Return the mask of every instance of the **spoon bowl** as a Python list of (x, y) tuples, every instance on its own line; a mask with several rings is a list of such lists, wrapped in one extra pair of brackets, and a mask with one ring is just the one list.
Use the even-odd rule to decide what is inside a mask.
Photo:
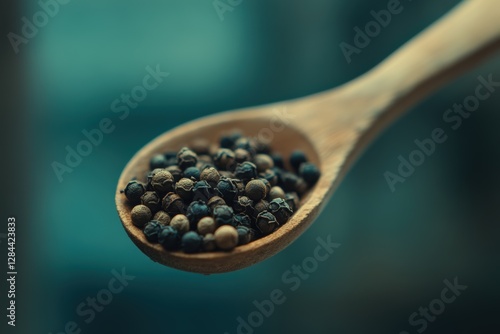
[[(228, 272), (248, 267), (274, 255), (285, 248), (296, 239), (311, 225), (357, 157), (381, 130), (410, 107), (444, 84), (499, 50), (500, 44), (500, 12), (495, 1), (470, 0), (465, 1), (450, 13), (404, 46), (375, 68), (357, 79), (338, 88), (296, 100), (219, 114), (188, 123), (163, 134), (141, 149), (126, 166), (119, 179), (115, 198), (119, 216), (126, 231), (134, 243), (153, 260), (167, 266), (187, 271), (207, 274)], [(220, 135), (238, 127), (248, 136), (260, 136), (271, 141), (273, 150), (287, 156), (294, 150), (303, 150), (312, 162), (319, 166), (322, 174), (318, 182), (303, 199), (299, 209), (288, 222), (270, 235), (228, 252), (216, 252), (193, 254), (166, 251), (158, 244), (152, 244), (147, 241), (141, 230), (132, 224), (130, 216), (131, 206), (120, 192), (133, 177), (144, 180), (149, 168), (149, 160), (153, 155), (188, 146), (195, 139), (203, 137), (215, 143)]]

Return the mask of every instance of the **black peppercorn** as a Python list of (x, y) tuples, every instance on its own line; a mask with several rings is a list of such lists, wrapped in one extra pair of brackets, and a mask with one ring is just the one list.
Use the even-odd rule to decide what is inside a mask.
[(214, 208), (213, 215), (215, 221), (218, 226), (227, 225), (235, 225), (234, 216), (234, 212), (232, 208), (228, 206), (216, 206), (218, 207)]
[(191, 229), (195, 229), (196, 228), (196, 224), (204, 217), (210, 216), (210, 210), (208, 206), (205, 202), (201, 201), (193, 201), (189, 206), (187, 210), (187, 214), (186, 215), (189, 220), (191, 224)]
[(143, 205), (136, 205), (131, 211), (131, 219), (133, 223), (136, 227), (143, 228), (147, 222), (148, 223), (151, 219), (152, 215), (151, 211), (147, 206)]
[(245, 245), (252, 241), (252, 237), (251, 230), (248, 228), (244, 226), (239, 226), (235, 229), (237, 229), (238, 235), (238, 245)]
[(246, 182), (257, 177), (257, 169), (256, 165), (248, 161), (238, 165), (237, 166), (234, 173), (236, 178), (240, 179)]
[(288, 172), (283, 172), (281, 175), (282, 182), (281, 183), (283, 189), (287, 192), (295, 192), (296, 190), (296, 186), (299, 181), (299, 177), (292, 173)]
[(221, 171), (223, 170), (219, 171), (221, 178), (225, 178), (234, 179), (235, 176), (233, 172), (227, 171)]
[(215, 196), (211, 198), (210, 199), (207, 203), (212, 213), (216, 206), (227, 205), (223, 198), (222, 198), (218, 196)]
[(305, 194), (309, 188), (307, 183), (306, 182), (303, 178), (298, 178), (298, 179), (295, 185), (295, 192), (299, 194), (301, 196)]
[(201, 236), (197, 233), (193, 231), (192, 231), (185, 233), (182, 239), (182, 249), (187, 253), (195, 253), (201, 250), (201, 248), (203, 245), (203, 237)]
[(284, 191), (281, 187), (276, 186), (272, 188), (271, 189), (269, 193), (269, 199), (272, 200), (279, 198), (285, 199), (286, 197), (286, 195)]
[(161, 205), (161, 199), (160, 197), (156, 192), (152, 191), (148, 191), (144, 193), (144, 194), (141, 198), (141, 204), (145, 205), (146, 206), (150, 209), (152, 213), (155, 213), (160, 209)]
[(217, 167), (223, 170), (225, 170), (230, 171), (234, 169), (235, 165), (235, 155), (233, 151), (229, 149), (219, 149), (216, 154), (214, 158), (214, 162)]
[(151, 181), (151, 185), (153, 189), (154, 190), (158, 193), (163, 194), (165, 194), (169, 192), (172, 192), (174, 188), (174, 179), (171, 173), (165, 169), (162, 169), (154, 174)]
[(175, 250), (179, 248), (180, 246), (180, 240), (181, 242), (180, 236), (177, 230), (171, 226), (163, 226), (159, 232), (158, 235), (158, 242), (167, 250)]
[(198, 138), (194, 140), (193, 140), (190, 146), (193, 151), (197, 154), (200, 155), (204, 155), (209, 154), (210, 146), (211, 144), (207, 139), (203, 138)]
[(302, 163), (304, 163), (308, 161), (307, 157), (304, 152), (297, 150), (296, 149), (290, 156), (290, 165), (297, 171), (298, 171)]
[(316, 184), (320, 177), (320, 172), (318, 168), (312, 163), (304, 163), (300, 166), (300, 170), (299, 172), (302, 178), (307, 182), (309, 186), (312, 186)]
[(238, 226), (244, 226), (249, 228), (252, 227), (252, 222), (251, 218), (248, 215), (241, 213), (234, 216), (234, 218), (235, 224)]
[(204, 251), (213, 251), (216, 249), (216, 245), (215, 238), (214, 234), (208, 234), (203, 237), (203, 245), (202, 247)]
[(235, 199), (238, 194), (238, 188), (236, 184), (234, 183), (232, 179), (224, 178), (225, 177), (221, 178), (217, 186), (217, 190), (221, 198), (222, 197), (226, 202), (227, 203), (232, 203)]
[(153, 170), (159, 168), (166, 168), (168, 164), (168, 161), (164, 154), (157, 154), (152, 157), (150, 161), (150, 170)]
[(200, 201), (208, 202), (210, 198), (214, 197), (217, 193), (215, 189), (206, 181), (200, 181), (196, 182), (193, 188), (193, 193), (194, 195), (193, 200), (196, 201)]
[(261, 200), (266, 197), (267, 193), (267, 188), (265, 183), (260, 179), (256, 180), (253, 180), (249, 182), (246, 186), (245, 191), (246, 195), (252, 200), (256, 202), (260, 201)]
[(170, 193), (169, 193), (163, 198), (162, 205), (163, 210), (169, 214), (170, 216), (174, 216), (178, 214), (185, 214), (186, 212), (186, 207), (181, 198), (178, 194), (172, 192)]
[(170, 172), (174, 178), (175, 182), (177, 182), (181, 179), (183, 178), (183, 173), (181, 169), (178, 166), (174, 165), (176, 166), (171, 166), (166, 168), (166, 170)]
[(285, 167), (284, 164), (284, 159), (282, 155), (278, 153), (273, 153), (275, 154), (271, 154), (271, 156), (272, 160), (273, 158), (274, 166), (282, 169)]
[(197, 181), (200, 180), (200, 169), (199, 169), (196, 167), (188, 167), (184, 172), (184, 177), (190, 179)]
[(265, 154), (257, 154), (254, 159), (255, 164), (257, 167), (259, 173), (265, 172), (265, 171), (274, 167), (274, 162), (272, 158), (269, 155)]
[(218, 171), (213, 167), (210, 167), (203, 170), (200, 175), (200, 180), (208, 182), (211, 186), (215, 188), (220, 180), (220, 175)]
[(292, 192), (294, 193), (286, 193), (285, 200), (288, 204), (294, 213), (295, 212), (296, 212), (299, 207), (300, 203), (300, 201), (299, 197), (296, 193)]
[(247, 151), (253, 156), (256, 154), (256, 145), (255, 140), (246, 137), (242, 137), (237, 140), (234, 146), (234, 149), (239, 149), (239, 148), (243, 149)]
[(164, 211), (160, 210), (154, 215), (153, 220), (160, 222), (163, 225), (169, 225), (171, 221), (171, 217)]
[(262, 212), (267, 211), (269, 206), (269, 202), (265, 200), (261, 200), (254, 205), (254, 209), (253, 216), (255, 217)]
[(161, 230), (163, 225), (161, 225), (161, 223), (157, 221), (149, 221), (145, 226), (143, 232), (147, 240), (152, 243), (157, 243), (158, 241), (158, 235)]
[(233, 207), (236, 213), (251, 213), (253, 209), (253, 201), (251, 200), (246, 196), (239, 196), (237, 200), (234, 202)]
[(268, 235), (274, 231), (279, 225), (274, 215), (267, 211), (264, 211), (259, 214), (256, 221), (256, 225), (260, 232), (264, 235)]
[(178, 165), (182, 170), (186, 170), (187, 168), (196, 166), (198, 159), (197, 154), (188, 148), (184, 146), (179, 152), (177, 156), (178, 160)]
[(271, 147), (270, 142), (272, 142), (268, 139), (264, 139), (259, 137), (257, 137), (256, 144), (255, 143), (256, 149), (256, 153), (259, 154), (264, 154), (269, 155), (271, 152)]
[(243, 162), (251, 160), (252, 157), (251, 156), (249, 152), (243, 149), (239, 148), (234, 151), (235, 155), (235, 159), (237, 163), (243, 163)]
[(273, 169), (269, 169), (264, 172), (259, 174), (259, 178), (264, 179), (266, 179), (271, 185), (272, 186), (276, 186), (278, 183), (278, 177), (276, 173)]
[(123, 191), (126, 197), (131, 204), (136, 204), (140, 203), (141, 199), (146, 190), (144, 185), (138, 181), (132, 180), (127, 185)]
[(220, 140), (220, 147), (223, 148), (232, 149), (236, 143), (237, 140), (242, 137), (242, 136), (241, 132), (237, 131), (236, 131), (229, 134), (222, 136)]
[(194, 183), (191, 179), (187, 178), (184, 178), (175, 184), (175, 192), (185, 201), (190, 201), (193, 197), (193, 193)]
[(266, 179), (262, 178), (258, 179), (263, 182), (266, 188), (266, 196), (268, 195), (272, 188), (272, 186), (270, 182)]
[(286, 223), (289, 220), (293, 213), (292, 209), (290, 207), (285, 200), (281, 198), (279, 198), (272, 200), (269, 204), (269, 206), (268, 211), (272, 213), (276, 218), (279, 224), (282, 225)]

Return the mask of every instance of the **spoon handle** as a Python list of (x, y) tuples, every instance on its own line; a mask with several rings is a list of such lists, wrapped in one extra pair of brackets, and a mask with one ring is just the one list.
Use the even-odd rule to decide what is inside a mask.
[[(373, 119), (384, 113), (384, 119), (389, 122), (416, 102), (421, 100), (444, 84), (467, 70), (500, 48), (500, 2), (493, 0), (467, 0), (462, 3), (444, 17), (407, 43), (379, 65), (358, 79), (344, 86), (344, 94), (356, 96), (365, 96), (373, 101), (379, 107), (368, 110), (373, 115), (366, 115)], [(497, 77), (496, 82), (500, 81)]]

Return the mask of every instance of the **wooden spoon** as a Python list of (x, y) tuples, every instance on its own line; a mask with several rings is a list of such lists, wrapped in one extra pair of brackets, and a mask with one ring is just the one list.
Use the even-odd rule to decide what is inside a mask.
[[(158, 137), (138, 152), (127, 165), (120, 177), (116, 193), (116, 203), (119, 216), (128, 235), (141, 250), (153, 260), (164, 265), (187, 271), (207, 274), (229, 272), (253, 265), (278, 253), (300, 236), (314, 221), (358, 155), (388, 123), (400, 115), (412, 105), (494, 52), (500, 45), (500, 11), (497, 1), (471, 0), (464, 2), (443, 18), (404, 46), (375, 68), (359, 78), (338, 88), (301, 99), (218, 114), (191, 122), (174, 129)], [(274, 150), (287, 154), (296, 149), (301, 149), (321, 168), (322, 175), (318, 183), (302, 201), (301, 206), (289, 222), (270, 235), (229, 252), (216, 252), (193, 254), (165, 251), (160, 245), (147, 242), (141, 230), (133, 225), (130, 218), (131, 207), (120, 192), (133, 177), (143, 178), (147, 173), (150, 158), (155, 154), (178, 149), (197, 138), (206, 138), (215, 142), (221, 133), (235, 128), (241, 129), (248, 135), (271, 137)]]

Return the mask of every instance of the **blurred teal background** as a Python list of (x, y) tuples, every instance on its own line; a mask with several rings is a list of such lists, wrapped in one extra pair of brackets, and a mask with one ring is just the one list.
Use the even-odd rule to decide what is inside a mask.
[[(20, 190), (20, 184), (14, 185), (26, 213), (14, 212), (7, 201), (5, 215), (23, 215), (24, 220), (18, 248), (25, 269), (20, 277), (18, 327), (6, 333), (61, 333), (68, 321), (75, 321), (83, 333), (237, 333), (237, 317), (245, 318), (256, 309), (252, 301), (268, 299), (272, 289), (282, 289), (288, 299), (254, 333), (418, 333), (407, 321), (410, 315), (440, 296), (445, 279), (467, 285), (468, 289), (428, 327), (426, 333), (489, 333), (498, 332), (499, 268), (500, 177), (499, 122), (500, 91), (489, 99), (456, 131), (446, 131), (450, 138), (404, 183), (391, 192), (382, 174), (397, 169), (399, 155), (408, 155), (415, 147), (413, 140), (427, 138), (435, 127), (445, 127), (442, 118), (444, 111), (474, 92), (479, 74), (500, 79), (500, 60), (498, 56), (444, 88), (415, 107), (377, 139), (352, 169), (316, 223), (293, 245), (267, 261), (232, 274), (205, 276), (182, 272), (153, 263), (131, 243), (120, 224), (114, 205), (115, 184), (125, 164), (137, 150), (156, 136), (187, 121), (221, 111), (300, 97), (343, 84), (372, 68), (393, 51), (453, 7), (458, 1), (403, 1), (404, 10), (348, 64), (339, 46), (342, 41), (352, 44), (355, 26), (363, 26), (372, 19), (369, 11), (387, 8), (387, 0), (357, 1), (324, 0), (296, 1), (263, 0), (243, 1), (221, 21), (211, 1), (106, 1), (86, 0), (61, 5), (59, 12), (15, 55), (5, 38), (1, 61), (7, 69), (11, 61), (19, 65), (5, 72), (6, 81), (24, 77), (23, 85), (11, 85), (4, 95), (21, 96), (18, 110), (8, 107), (25, 139), (23, 152), (7, 139), (9, 165), (21, 162), (32, 187)], [(116, 129), (60, 183), (51, 166), (54, 161), (64, 162), (67, 144), (73, 147), (83, 138), (82, 130), (96, 128), (104, 116), (113, 119)], [(318, 237), (330, 236), (342, 246), (293, 293), (281, 280), (282, 274), (311, 255)], [(110, 109), (111, 102), (142, 82), (147, 66), (157, 66), (171, 75), (122, 121)], [(88, 325), (75, 311), (78, 305), (108, 286), (113, 268), (137, 277)], [(9, 11), (7, 27), (19, 33), (23, 16), (30, 17), (41, 8), (36, 1), (25, 1)], [(5, 118), (2, 127), (9, 127)]]

